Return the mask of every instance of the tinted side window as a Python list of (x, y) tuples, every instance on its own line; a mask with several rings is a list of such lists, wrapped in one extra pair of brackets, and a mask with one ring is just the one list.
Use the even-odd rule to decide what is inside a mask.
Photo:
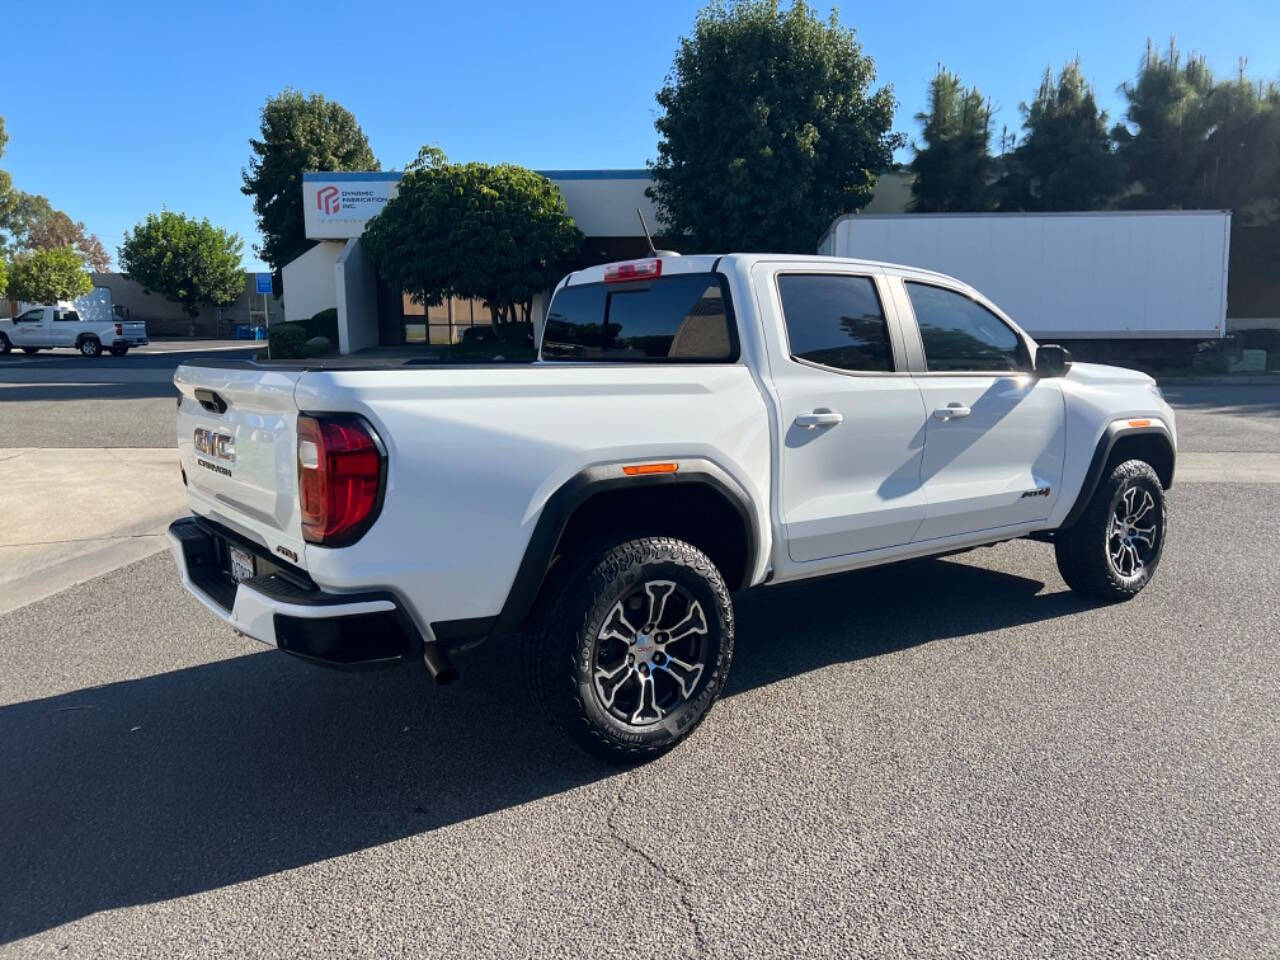
[(77, 312), (73, 310), (66, 310), (64, 311), (56, 311), (54, 317), (55, 321), (62, 321), (79, 322), (80, 320)]
[(887, 324), (872, 280), (868, 277), (804, 274), (786, 274), (778, 276), (778, 285), (791, 353), (795, 358), (845, 370), (858, 371), (893, 371), (894, 365)]
[(26, 312), (17, 317), (15, 322), (40, 322), (43, 317), (43, 310), (35, 309)]
[(733, 361), (737, 356), (727, 295), (718, 277), (710, 274), (684, 274), (644, 282), (604, 283), (567, 286), (555, 295), (549, 309), (542, 342), (542, 355), (548, 359), (632, 362), (695, 361)]
[(927, 369), (931, 371), (1024, 371), (1028, 369), (1023, 343), (1010, 327), (989, 310), (960, 293), (927, 284), (906, 282), (905, 286), (911, 301), (922, 339)]

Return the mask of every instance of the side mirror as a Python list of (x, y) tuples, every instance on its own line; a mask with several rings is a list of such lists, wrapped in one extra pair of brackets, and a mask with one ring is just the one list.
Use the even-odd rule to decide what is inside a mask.
[(1038, 376), (1044, 378), (1052, 378), (1064, 376), (1069, 370), (1072, 364), (1072, 357), (1070, 352), (1064, 347), (1054, 344), (1046, 344), (1037, 346), (1035, 361), (1035, 371)]

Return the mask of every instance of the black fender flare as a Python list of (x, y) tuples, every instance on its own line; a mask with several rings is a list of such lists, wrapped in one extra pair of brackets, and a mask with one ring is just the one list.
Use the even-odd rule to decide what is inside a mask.
[(1082, 485), (1074, 503), (1059, 528), (1064, 530), (1074, 525), (1084, 513), (1103, 478), (1103, 472), (1117, 442), (1123, 438), (1135, 435), (1148, 435), (1156, 437), (1168, 447), (1171, 467), (1168, 487), (1172, 486), (1173, 468), (1176, 461), (1176, 452), (1168, 430), (1161, 422), (1152, 420), (1149, 424), (1135, 426), (1123, 421), (1113, 422), (1105, 429), (1096, 446)]
[(591, 497), (614, 489), (699, 484), (711, 487), (732, 506), (743, 524), (747, 553), (742, 584), (729, 584), (731, 591), (749, 585), (760, 547), (755, 514), (751, 499), (738, 481), (712, 461), (699, 457), (674, 457), (678, 471), (630, 476), (622, 471), (622, 463), (599, 464), (583, 469), (560, 486), (547, 500), (536, 523), (504, 605), (493, 626), (493, 635), (517, 632), (535, 606), (559, 542), (575, 511)]

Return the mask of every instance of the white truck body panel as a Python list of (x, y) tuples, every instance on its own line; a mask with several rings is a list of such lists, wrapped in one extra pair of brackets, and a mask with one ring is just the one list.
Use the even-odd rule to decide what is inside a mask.
[[(392, 595), (429, 644), (432, 624), (496, 617), (503, 610), (544, 508), (572, 479), (598, 467), (621, 479), (623, 463), (706, 461), (722, 472), (745, 498), (757, 548), (744, 583), (783, 582), (1006, 539), (1060, 526), (1084, 487), (1095, 449), (1111, 423), (1139, 417), (1175, 443), (1173, 415), (1144, 373), (1078, 363), (1063, 377), (1039, 377), (1029, 372), (930, 372), (923, 364), (922, 341), (904, 279), (952, 292), (991, 311), (1033, 358), (1036, 344), (973, 287), (938, 274), (874, 262), (817, 257), (732, 255), (663, 259), (662, 277), (715, 272), (728, 285), (740, 348), (736, 359), (715, 363), (557, 361), (459, 368), (368, 362), (182, 365), (174, 377), (181, 392), (177, 438), (192, 510), (303, 570), (331, 599)], [(356, 542), (342, 547), (319, 546), (302, 538), (298, 485), (298, 415), (355, 414), (367, 421), (385, 448), (386, 474), (378, 517)], [(841, 370), (793, 357), (778, 287), (782, 274), (854, 277), (874, 285), (898, 364), (879, 373)], [(234, 604), (207, 604), (240, 630), (275, 644), (271, 613), (295, 614), (239, 583)], [(219, 431), (233, 440), (234, 458), (223, 465), (198, 451), (192, 438), (198, 430)], [(573, 273), (557, 290), (601, 282), (603, 266)], [(176, 539), (174, 552), (188, 587), (193, 587)], [(325, 607), (334, 618), (351, 611)], [(219, 412), (210, 392), (227, 403)]]
[(819, 244), (819, 252), (830, 256), (864, 258), (912, 265), (953, 276), (982, 291), (1031, 335), (1042, 341), (1061, 339), (1218, 338), (1225, 334), (1230, 215), (1227, 211), (1162, 211), (1028, 214), (940, 214), (850, 215), (837, 219)]

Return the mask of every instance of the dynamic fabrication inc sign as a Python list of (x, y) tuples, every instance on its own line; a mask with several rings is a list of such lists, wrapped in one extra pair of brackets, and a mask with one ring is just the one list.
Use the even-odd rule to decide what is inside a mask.
[(378, 215), (397, 191), (399, 173), (305, 173), (303, 181), (303, 197), (306, 234), (311, 239), (337, 239), (359, 237), (368, 221)]
[(377, 215), (385, 206), (389, 198), (390, 182), (383, 181), (356, 183), (318, 183), (315, 202), (316, 213), (319, 219), (348, 219), (367, 220)]

